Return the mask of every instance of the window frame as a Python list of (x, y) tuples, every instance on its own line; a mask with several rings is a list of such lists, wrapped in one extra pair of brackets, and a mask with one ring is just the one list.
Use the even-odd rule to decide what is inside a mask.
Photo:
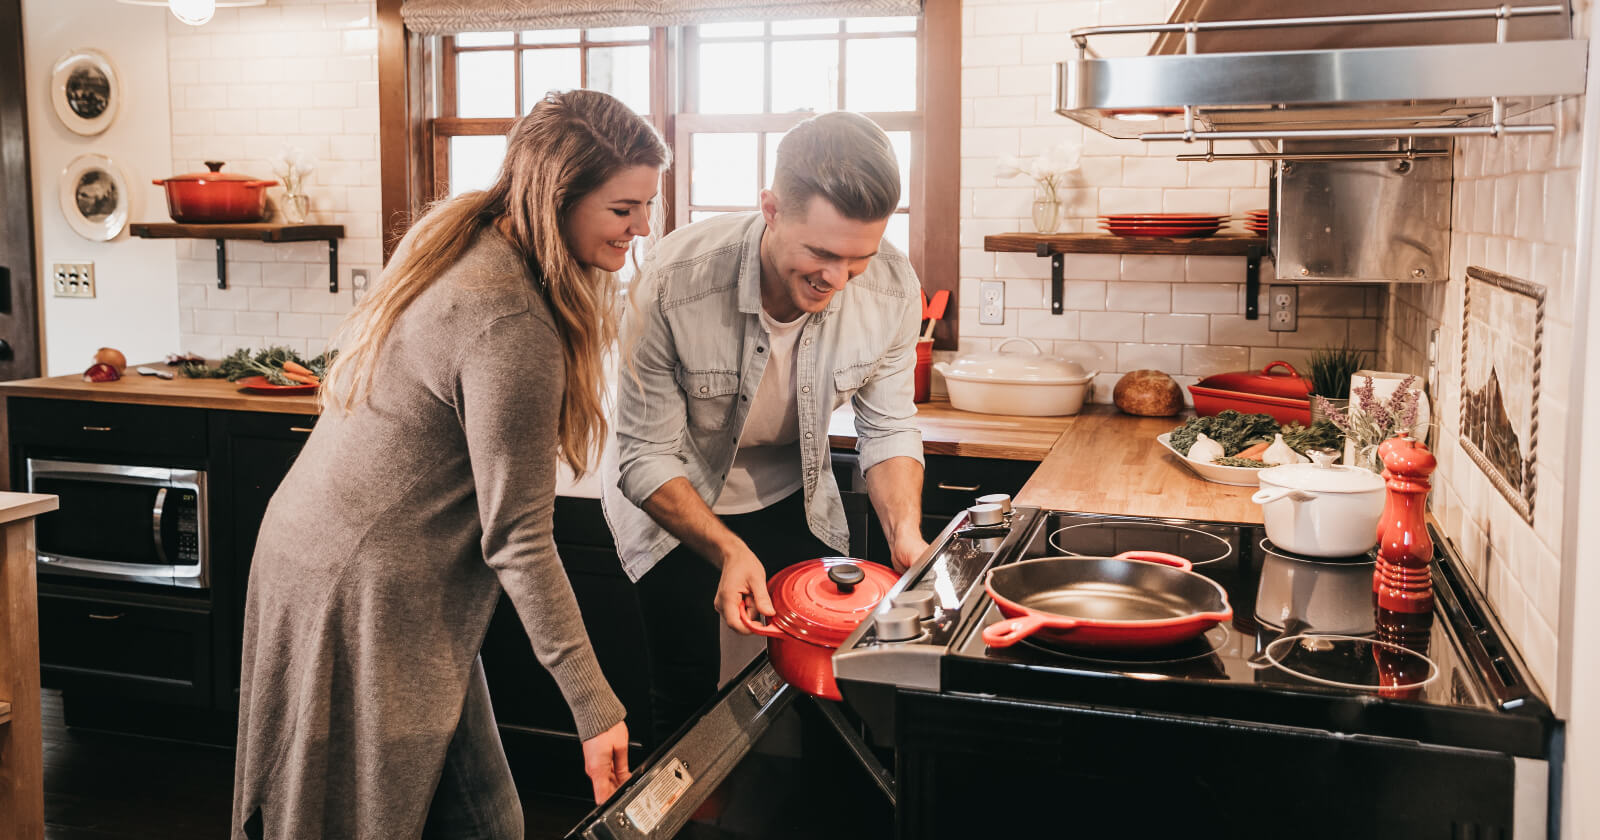
[[(867, 113), (887, 131), (910, 131), (913, 152), (910, 179), (909, 256), (928, 294), (946, 288), (956, 298), (935, 330), (935, 348), (955, 349), (959, 334), (959, 283), (960, 58), (961, 0), (926, 0), (917, 28), (917, 111)], [(386, 262), (402, 234), (439, 191), (440, 147), (447, 156), (449, 133), (505, 134), (516, 118), (483, 120), (433, 116), (446, 88), (444, 74), (455, 72), (443, 49), (433, 49), (429, 39), (406, 32), (400, 14), (401, 0), (377, 0), (381, 167), (382, 171), (383, 257)], [(675, 161), (664, 177), (666, 231), (676, 228), (680, 208), (687, 220), (688, 179), (675, 177), (689, 165), (687, 136), (706, 127), (750, 126), (750, 131), (782, 131), (810, 114), (714, 115), (691, 113), (673, 98), (681, 88), (689, 98), (691, 85), (679, 85), (678, 77), (689, 72), (691, 28), (651, 27), (651, 121), (674, 146)], [(766, 35), (763, 41), (816, 39), (818, 35)], [(888, 32), (876, 37), (905, 37), (909, 32)], [(516, 80), (520, 108), (520, 72)], [(516, 50), (537, 48), (518, 43)]]

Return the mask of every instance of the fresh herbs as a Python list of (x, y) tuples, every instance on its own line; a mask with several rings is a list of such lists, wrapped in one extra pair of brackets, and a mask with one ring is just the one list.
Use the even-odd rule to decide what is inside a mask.
[(1286, 444), (1298, 452), (1303, 453), (1313, 450), (1342, 448), (1343, 443), (1343, 435), (1333, 423), (1325, 419), (1320, 420), (1308, 427), (1295, 422), (1284, 425), (1281, 430)]
[(212, 368), (203, 363), (186, 363), (181, 370), (185, 376), (193, 378), (225, 378), (232, 382), (248, 376), (263, 376), (273, 385), (294, 385), (302, 383), (285, 376), (285, 364), (301, 366), (319, 380), (325, 378), (327, 369), (338, 351), (330, 350), (307, 361), (289, 347), (275, 346), (258, 352), (245, 348), (241, 348), (222, 360), (218, 367)]
[(1308, 360), (1311, 383), (1310, 393), (1332, 399), (1344, 399), (1349, 397), (1352, 375), (1366, 366), (1366, 352), (1345, 347), (1320, 349), (1311, 353)]
[(1271, 442), (1279, 431), (1279, 424), (1268, 414), (1245, 414), (1229, 408), (1213, 416), (1191, 418), (1171, 433), (1170, 445), (1180, 453), (1186, 455), (1198, 436), (1202, 433), (1221, 444), (1226, 455), (1234, 455), (1258, 442)]
[(1214, 465), (1253, 468), (1259, 469), (1267, 466), (1266, 462), (1256, 459), (1232, 456), (1229, 456), (1213, 460)]

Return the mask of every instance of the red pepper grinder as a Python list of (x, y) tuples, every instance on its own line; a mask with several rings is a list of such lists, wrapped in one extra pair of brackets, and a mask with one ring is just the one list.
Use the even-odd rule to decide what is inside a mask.
[(1386, 468), (1386, 482), (1389, 494), (1383, 519), (1380, 523), (1380, 536), (1374, 575), (1374, 590), (1378, 608), (1399, 613), (1428, 613), (1434, 608), (1430, 565), (1433, 555), (1433, 546), (1425, 522), (1425, 501), (1431, 486), (1428, 478), (1437, 467), (1436, 459), (1425, 445), (1402, 433), (1380, 445), (1379, 454)]

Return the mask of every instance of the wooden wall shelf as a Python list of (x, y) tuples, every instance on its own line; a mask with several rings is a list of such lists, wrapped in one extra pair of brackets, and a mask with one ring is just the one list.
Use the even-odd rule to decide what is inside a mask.
[(1177, 238), (1157, 237), (1127, 237), (1105, 234), (1047, 234), (1008, 233), (985, 236), (983, 249), (994, 252), (1021, 252), (1038, 254), (1041, 245), (1050, 253), (1094, 253), (1178, 255), (1247, 256), (1251, 248), (1266, 249), (1266, 238), (1237, 235)]
[(1064, 276), (1064, 254), (1200, 255), (1209, 256), (1246, 256), (1245, 285), (1246, 319), (1258, 319), (1259, 274), (1260, 260), (1266, 253), (1268, 240), (1260, 237), (1233, 235), (1176, 238), (1158, 237), (1127, 237), (1108, 234), (1048, 234), (1008, 233), (985, 236), (984, 251), (1030, 253), (1051, 259), (1051, 314), (1063, 314)]
[(322, 225), (306, 224), (296, 225), (264, 223), (217, 224), (149, 223), (135, 223), (130, 226), (130, 234), (135, 237), (158, 239), (215, 239), (216, 248), (218, 288), (227, 289), (225, 240), (244, 240), (268, 242), (293, 242), (326, 240), (328, 244), (330, 273), (329, 292), (338, 293), (338, 241), (346, 235), (344, 225)]

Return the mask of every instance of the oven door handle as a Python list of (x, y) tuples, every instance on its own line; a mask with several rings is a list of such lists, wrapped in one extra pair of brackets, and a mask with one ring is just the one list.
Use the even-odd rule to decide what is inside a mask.
[(152, 512), (152, 530), (157, 557), (163, 565), (170, 563), (167, 555), (163, 532), (164, 510), (168, 491), (168, 487), (161, 487), (156, 494)]

